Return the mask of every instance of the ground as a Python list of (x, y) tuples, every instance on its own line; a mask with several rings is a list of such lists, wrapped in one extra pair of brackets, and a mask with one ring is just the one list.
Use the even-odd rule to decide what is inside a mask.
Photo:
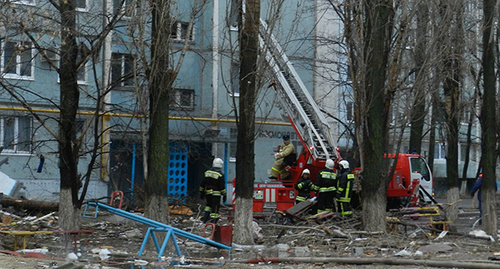
[[(221, 250), (178, 236), (176, 238), (183, 258), (177, 259), (185, 262), (181, 267), (193, 267), (222, 266), (226, 268), (369, 268), (416, 268), (438, 267), (491, 268), (499, 268), (500, 247), (496, 241), (471, 235), (468, 233), (479, 228), (476, 222), (479, 211), (470, 207), (470, 199), (464, 199), (460, 204), (459, 220), (451, 226), (452, 230), (439, 238), (439, 231), (430, 229), (430, 217), (408, 218), (399, 216), (403, 223), (390, 224), (386, 233), (370, 233), (360, 230), (359, 218), (342, 219), (337, 217), (317, 222), (296, 221), (288, 224), (287, 218), (265, 218), (256, 220), (256, 246), (241, 246), (233, 244), (229, 260), (227, 250)], [(76, 249), (63, 250), (61, 242), (62, 234), (35, 234), (26, 237), (27, 249), (45, 251), (42, 258), (29, 258), (12, 255), (14, 235), (0, 235), (2, 254), (0, 254), (0, 268), (16, 268), (20, 269), (41, 268), (167, 268), (176, 256), (173, 247), (166, 250), (161, 261), (156, 258), (158, 252), (153, 248), (147, 247), (142, 256), (138, 256), (145, 233), (145, 228), (136, 222), (110, 213), (100, 211), (97, 218), (82, 218), (82, 230), (94, 230), (92, 234), (79, 234)], [(3, 224), (2, 231), (48, 231), (57, 229), (57, 213), (39, 221), (40, 217), (24, 216), (20, 213), (6, 218), (8, 209), (4, 209), (0, 214)], [(198, 220), (198, 208), (193, 207), (194, 215), (173, 215), (170, 226), (203, 236), (205, 225)], [(227, 229), (228, 220), (221, 220), (218, 224)], [(211, 236), (211, 225), (205, 229), (205, 237)], [(224, 242), (228, 236), (224, 232), (219, 241)], [(26, 254), (18, 250), (19, 255), (43, 255), (30, 253)], [(18, 246), (23, 242), (19, 237)], [(440, 217), (434, 217), (435, 222)]]

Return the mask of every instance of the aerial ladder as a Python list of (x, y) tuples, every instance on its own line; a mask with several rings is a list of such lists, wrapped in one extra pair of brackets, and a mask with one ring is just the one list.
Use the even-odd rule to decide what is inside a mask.
[(264, 216), (271, 209), (285, 212), (293, 206), (295, 201), (295, 191), (293, 186), (301, 176), (301, 172), (306, 168), (311, 171), (311, 179), (314, 180), (316, 174), (324, 168), (327, 159), (340, 160), (330, 125), (300, 78), (292, 64), (275, 38), (269, 30), (267, 25), (262, 19), (259, 31), (259, 48), (267, 63), (275, 80), (272, 85), (280, 102), (278, 106), (286, 112), (291, 123), (303, 145), (304, 149), (294, 164), (286, 167), (292, 176), (290, 180), (279, 179), (268, 183), (257, 183), (254, 187), (253, 211), (255, 216), (262, 212)]
[[(290, 186), (289, 195), (286, 196), (286, 190), (280, 189), (285, 195), (276, 195), (280, 197), (291, 197), (294, 183), (300, 178), (302, 170), (306, 168), (311, 171), (311, 179), (313, 180), (318, 171), (323, 169), (327, 159), (332, 159), (337, 162), (342, 160), (334, 140), (332, 128), (322, 112), (298, 75), (284, 51), (270, 30), (265, 21), (261, 19), (259, 33), (259, 47), (275, 79), (274, 87), (278, 98), (280, 102), (279, 106), (286, 112), (291, 123), (299, 137), (304, 147), (304, 151), (299, 155), (295, 165), (286, 168), (291, 172), (292, 178), (291, 182), (283, 182), (283, 186)], [(405, 154), (399, 153), (396, 170), (388, 188), (388, 198), (394, 198), (397, 202), (411, 200), (413, 205), (416, 201), (419, 188), (426, 190), (430, 195), (433, 191), (433, 181), (432, 174), (424, 159), (419, 154)], [(267, 193), (269, 188), (262, 187), (261, 193)], [(288, 206), (282, 206), (278, 203), (277, 208), (281, 210)]]
[[(332, 128), (324, 115), (298, 75), (290, 61), (272, 33), (270, 32), (266, 22), (261, 19), (259, 35), (259, 46), (276, 80), (273, 86), (275, 87), (277, 96), (280, 101), (280, 107), (285, 110), (293, 127), (303, 143), (307, 157), (311, 157), (311, 165), (322, 168), (324, 163), (328, 159), (336, 159), (340, 158), (332, 134)], [(298, 163), (300, 167), (300, 155)]]

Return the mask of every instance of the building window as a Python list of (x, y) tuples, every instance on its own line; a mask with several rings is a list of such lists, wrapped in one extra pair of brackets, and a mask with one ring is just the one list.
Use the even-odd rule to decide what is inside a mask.
[(79, 68), (77, 75), (77, 80), (78, 84), (87, 84), (87, 64), (84, 64), (83, 66)]
[(346, 118), (348, 122), (350, 122), (354, 121), (354, 103), (352, 102), (346, 102)]
[(234, 163), (236, 162), (236, 155), (237, 147), (237, 143), (229, 143), (229, 162)]
[(31, 42), (13, 42), (9, 41), (2, 43), (1, 72), (3, 76), (7, 78), (32, 79), (34, 70), (33, 61), (33, 53), (34, 51)]
[(194, 108), (194, 90), (190, 89), (172, 89), (172, 92), (170, 98), (170, 108), (176, 110), (193, 110)]
[(231, 75), (231, 88), (233, 96), (239, 96), (240, 90), (240, 66), (238, 62), (234, 61), (233, 61), (231, 65), (231, 71), (230, 69)]
[(87, 11), (87, 0), (75, 0), (75, 2), (76, 10), (81, 11)]
[(441, 143), (436, 143), (435, 146), (434, 159), (445, 159), (446, 157), (446, 148), (445, 144)]
[(133, 64), (134, 60), (132, 55), (130, 54), (113, 53), (112, 56), (111, 70), (112, 82), (113, 88), (125, 88), (134, 86), (133, 75)]
[(238, 21), (239, 11), (240, 7), (239, 7), (241, 0), (231, 0), (231, 8), (229, 18), (228, 17), (229, 21), (230, 29), (234, 31), (237, 30), (238, 30)]
[(35, 5), (36, 3), (36, 1), (34, 0), (12, 0), (8, 1), (4, 1), (7, 2), (18, 4), (31, 5)]
[[(87, 63), (83, 65), (78, 69), (77, 78), (77, 82), (79, 85), (83, 85), (87, 84), (87, 71), (89, 63), (87, 61)], [(77, 63), (80, 59), (80, 57), (77, 57)], [(60, 78), (58, 78), (58, 82), (60, 82)]]
[(0, 123), (1, 127), (0, 132), (1, 133), (0, 138), (1, 139), (0, 143), (3, 148), (3, 152), (20, 152), (29, 153), (31, 150), (31, 138), (32, 122), (31, 117), (0, 117)]
[[(77, 80), (78, 84), (87, 84), (87, 71), (89, 63), (88, 60), (87, 62), (79, 67), (77, 74)], [(84, 61), (88, 51), (90, 51), (90, 50), (86, 44), (82, 42), (80, 42), (80, 46), (78, 56), (77, 54), (76, 63), (80, 63), (83, 59)]]
[(187, 22), (182, 22), (178, 21), (174, 23), (173, 23), (171, 31), (171, 39), (174, 40), (181, 41), (185, 41), (186, 37), (190, 41), (194, 41), (194, 26), (191, 30), (190, 34), (188, 36), (188, 29), (189, 23)]
[(122, 14), (126, 17), (131, 17), (134, 15), (135, 9), (133, 5), (133, 0), (113, 0), (113, 4), (114, 12), (117, 13)]
[(91, 141), (88, 140), (89, 136), (85, 134), (89, 132), (88, 128), (87, 123), (85, 120), (81, 119), (76, 119), (75, 124), (76, 139), (81, 139), (81, 143), (79, 146), (79, 153), (82, 155), (90, 151), (89, 146), (90, 144), (91, 146)]

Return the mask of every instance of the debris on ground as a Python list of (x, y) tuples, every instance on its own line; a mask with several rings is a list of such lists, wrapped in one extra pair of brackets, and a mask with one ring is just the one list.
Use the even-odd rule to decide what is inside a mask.
[[(431, 225), (427, 217), (405, 218), (388, 213), (388, 228), (386, 232), (369, 232), (361, 230), (361, 217), (357, 215), (347, 218), (336, 215), (302, 216), (298, 218), (284, 214), (255, 219), (253, 226), (256, 244), (251, 246), (232, 244), (231, 253), (185, 238), (177, 237), (176, 242), (182, 251), (182, 257), (177, 255), (173, 246), (168, 247), (159, 259), (153, 243), (141, 256), (137, 255), (146, 234), (146, 226), (108, 212), (99, 212), (97, 219), (82, 218), (82, 230), (93, 232), (76, 234), (75, 246), (68, 250), (63, 249), (61, 242), (63, 234), (53, 232), (58, 230), (58, 212), (33, 214), (7, 207), (0, 211), (1, 226), (0, 231), (0, 249), (1, 268), (136, 268), (162, 268), (171, 264), (191, 266), (222, 266), (226, 268), (242, 268), (257, 264), (265, 265), (269, 268), (292, 268), (331, 267), (349, 265), (361, 268), (376, 265), (385, 268), (389, 265), (439, 267), (500, 268), (500, 254), (496, 245), (482, 230), (471, 230), (478, 213), (476, 209), (461, 208), (458, 221), (451, 225), (450, 230), (440, 231)], [(170, 226), (187, 232), (227, 243), (228, 237), (211, 231), (214, 227), (206, 225), (200, 221), (200, 208), (173, 206)], [(229, 234), (233, 228), (229, 219), (220, 219), (215, 227), (230, 227)], [(8, 267), (9, 261), (16, 266)], [(420, 209), (419, 214), (427, 214)]]

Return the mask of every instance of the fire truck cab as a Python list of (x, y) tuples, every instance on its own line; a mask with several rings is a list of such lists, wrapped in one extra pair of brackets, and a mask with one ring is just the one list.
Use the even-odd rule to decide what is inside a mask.
[[(390, 167), (394, 167), (394, 161), (397, 161), (392, 179), (389, 183), (387, 190), (387, 196), (388, 208), (397, 208), (402, 206), (411, 205), (415, 206), (419, 202), (431, 202), (431, 197), (424, 195), (425, 191), (428, 195), (433, 196), (433, 179), (432, 174), (427, 163), (423, 157), (417, 154), (407, 154), (399, 153), (397, 157), (396, 154), (385, 154), (384, 158), (391, 160)], [(424, 193), (421, 189), (425, 190)]]

